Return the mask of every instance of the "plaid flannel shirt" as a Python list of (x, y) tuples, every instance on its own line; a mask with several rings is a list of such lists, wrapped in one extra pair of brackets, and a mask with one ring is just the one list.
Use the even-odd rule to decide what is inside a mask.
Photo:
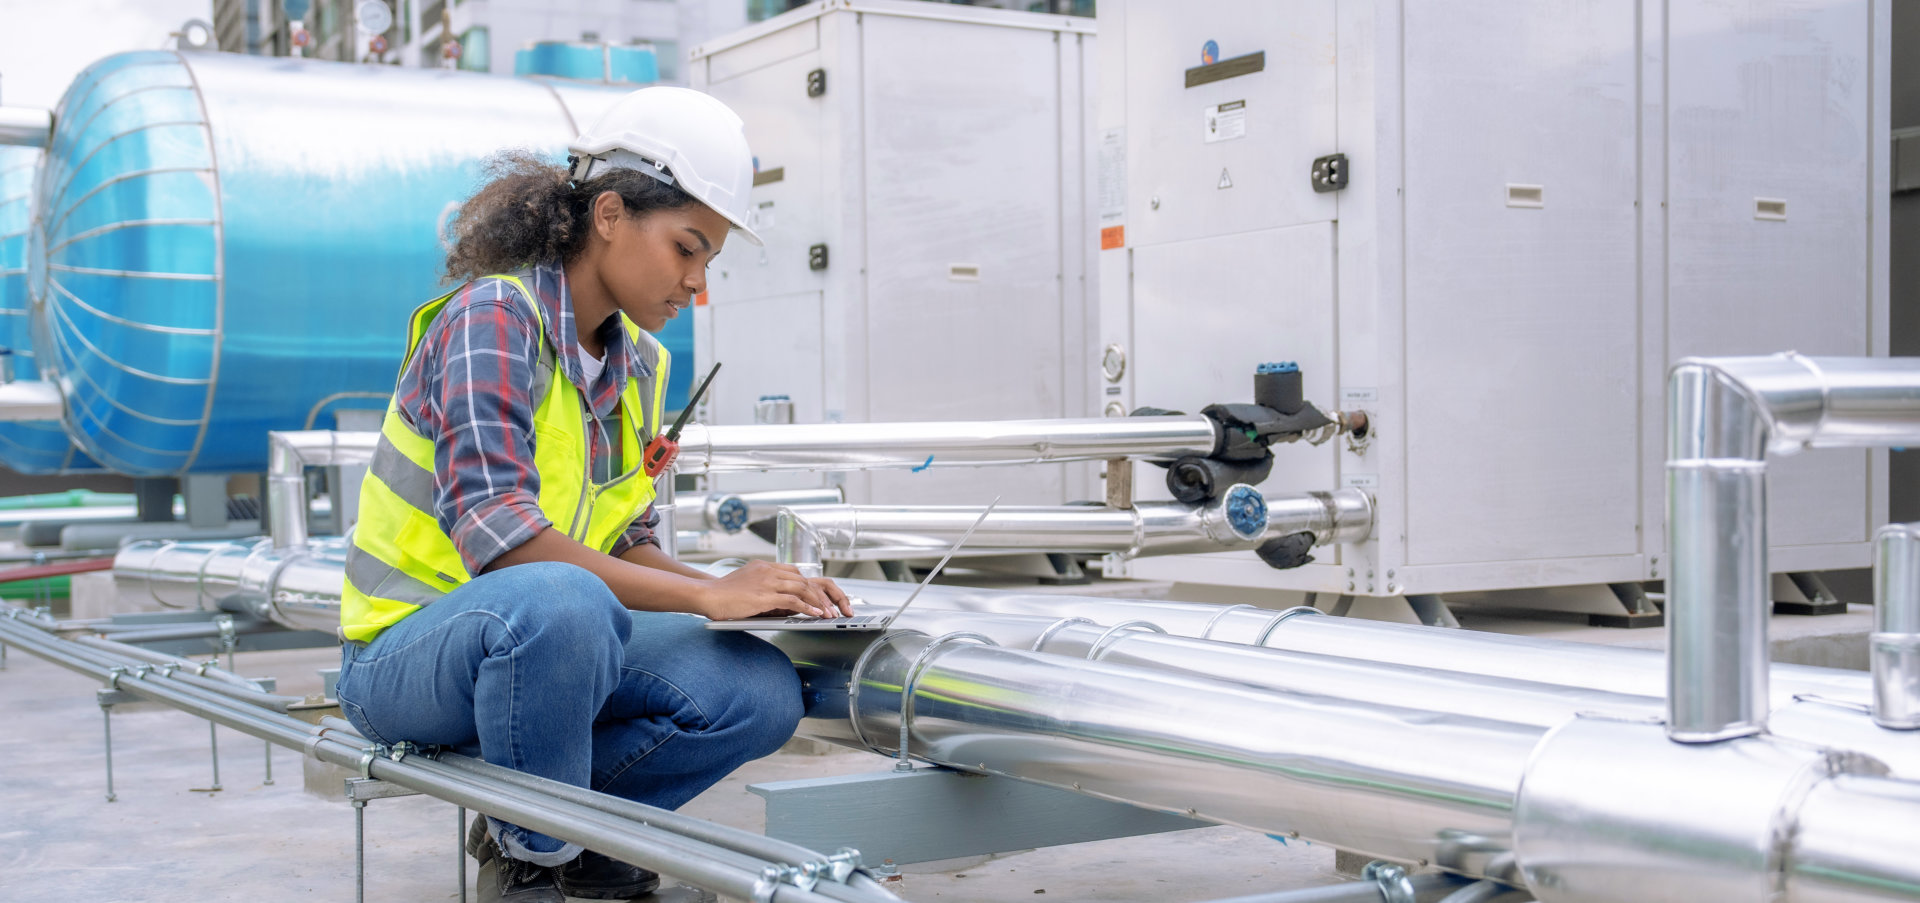
[[(535, 319), (510, 282), (485, 277), (461, 287), (429, 328), (419, 348), (400, 377), (395, 392), (400, 414), (418, 433), (434, 442), (436, 485), (433, 504), (440, 525), (460, 553), (470, 573), (477, 575), (491, 562), (552, 525), (538, 506), (539, 476), (535, 464), (532, 427), (537, 399), (532, 397), (541, 339)], [(615, 415), (620, 395), (629, 377), (647, 379), (651, 373), (616, 316), (608, 319), (596, 332), (605, 342), (604, 370), (593, 384), (586, 385), (571, 298), (562, 266), (544, 264), (517, 273), (535, 295), (559, 372), (583, 391), (596, 419)], [(660, 544), (652, 529), (659, 517), (651, 508), (617, 539), (611, 553), (617, 556), (642, 543)], [(595, 473), (606, 472), (611, 455), (619, 454), (618, 431), (592, 430), (588, 438)]]

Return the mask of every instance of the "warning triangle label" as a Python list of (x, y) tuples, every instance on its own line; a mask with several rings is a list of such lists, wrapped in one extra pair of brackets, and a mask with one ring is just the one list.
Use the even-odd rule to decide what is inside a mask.
[(1223, 167), (1217, 186), (1218, 189), (1225, 189), (1233, 187), (1233, 183), (1227, 169)]

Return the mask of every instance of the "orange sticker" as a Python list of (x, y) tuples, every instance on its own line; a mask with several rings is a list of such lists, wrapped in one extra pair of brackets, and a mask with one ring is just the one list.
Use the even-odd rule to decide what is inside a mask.
[(694, 297), (694, 306), (706, 306), (708, 303), (708, 292), (699, 292)]
[(1101, 228), (1100, 236), (1101, 240), (1100, 246), (1102, 250), (1109, 250), (1123, 247), (1125, 243), (1124, 225)]

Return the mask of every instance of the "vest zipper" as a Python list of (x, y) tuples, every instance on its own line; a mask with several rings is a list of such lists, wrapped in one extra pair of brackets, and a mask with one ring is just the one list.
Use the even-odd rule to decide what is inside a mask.
[(587, 529), (587, 519), (584, 515), (588, 508), (588, 501), (593, 483), (591, 418), (591, 413), (584, 396), (576, 388), (575, 395), (580, 400), (583, 426), (582, 436), (584, 440), (583, 481), (574, 517), (574, 521), (568, 533), (569, 537), (584, 544), (584, 539)]
[[(635, 434), (636, 444), (641, 450), (641, 460), (638, 465), (615, 477), (604, 484), (596, 486), (592, 491), (594, 507), (597, 507), (600, 497), (608, 490), (618, 486), (644, 471), (644, 465), (645, 443), (638, 440), (639, 434), (636, 430)], [(618, 403), (621, 410), (625, 411), (624, 421), (632, 428), (635, 416), (633, 411), (627, 410), (623, 399)]]

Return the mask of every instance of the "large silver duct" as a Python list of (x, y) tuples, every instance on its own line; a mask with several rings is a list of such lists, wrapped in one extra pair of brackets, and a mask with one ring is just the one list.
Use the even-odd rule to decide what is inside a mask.
[(1540, 728), (1246, 688), (1222, 682), (988, 646), (963, 634), (936, 637), (897, 631), (862, 648), (815, 634), (784, 634), (776, 640), (795, 660), (814, 699), (801, 729), (813, 737), (885, 753), (897, 753), (903, 738), (912, 756), (971, 772), (1002, 775), (1274, 834), (1290, 834), (1390, 859), (1436, 865), (1473, 876), (1507, 872), (1494, 858), (1509, 848), (1509, 813), (1529, 756), (1543, 732)]
[[(1527, 846), (1512, 836), (1512, 813), (1524, 797), (1530, 760), (1546, 760), (1542, 739), (1586, 711), (1627, 719), (1658, 738), (1659, 696), (1580, 687), (1583, 668), (1609, 684), (1659, 687), (1659, 654), (1342, 619), (1309, 612), (930, 587), (905, 617), (908, 627), (973, 636), (941, 641), (901, 634), (868, 645), (845, 637), (785, 633), (775, 638), (803, 670), (809, 701), (808, 735), (888, 753), (897, 751), (903, 699), (912, 754), (956, 767), (991, 772), (1277, 833), (1292, 832), (1349, 849), (1442, 866), (1465, 874), (1519, 880)], [(122, 552), (120, 582), (180, 603), (212, 597), (308, 626), (331, 625), (337, 613), (339, 540), (313, 542), (310, 557), (279, 568), (270, 543), (130, 547)], [(1822, 697), (1783, 705), (1807, 710), (1805, 742), (1881, 755), (1913, 735), (1874, 728), (1867, 714), (1865, 682), (1828, 669), (1778, 666), (1775, 686)], [(1821, 881), (1855, 887), (1868, 875), (1899, 875), (1906, 866), (1873, 852)], [(846, 581), (875, 610), (896, 605), (908, 587), (884, 582)], [(1286, 651), (1162, 636), (1158, 628), (1317, 649)], [(1889, 816), (1920, 818), (1900, 801), (1885, 780), (1866, 791)], [(1705, 758), (1672, 768), (1736, 796), (1750, 789), (1713, 778)], [(1480, 674), (1511, 658), (1560, 684)], [(1797, 766), (1783, 774), (1823, 793), (1841, 771), (1816, 776)], [(1037, 608), (1049, 600), (1063, 604), (1052, 616), (993, 612)], [(1381, 650), (1408, 660), (1396, 666), (1362, 660)], [(977, 647), (987, 637), (1045, 652)], [(1775, 730), (1792, 731), (1796, 719), (1780, 715)], [(1075, 620), (1091, 616), (1115, 619), (1112, 627)], [(1656, 821), (1635, 828), (1660, 837)]]
[[(820, 738), (885, 753), (900, 752), (966, 771), (1001, 775), (1277, 834), (1292, 834), (1355, 851), (1523, 885), (1547, 903), (1728, 900), (1810, 901), (1920, 899), (1920, 866), (1909, 826), (1920, 823), (1920, 784), (1886, 779), (1884, 765), (1866, 756), (1761, 736), (1708, 745), (1672, 744), (1656, 720), (1574, 716), (1551, 728), (1242, 686), (1176, 674), (995, 647), (983, 635), (897, 632), (862, 647), (819, 634), (782, 634), (774, 638), (801, 669), (811, 703), (804, 729)], [(1876, 828), (1902, 836), (1851, 848), (1813, 833), (1850, 805), (1869, 813)]]
[[(1251, 486), (1236, 484), (1211, 503), (1196, 506), (1177, 502), (1141, 502), (1128, 509), (1094, 506), (997, 506), (979, 525), (960, 554), (971, 556), (1025, 554), (1037, 551), (1106, 554), (1134, 557), (1251, 549), (1274, 537), (1312, 533), (1315, 545), (1364, 541), (1373, 531), (1372, 499), (1358, 489), (1263, 497)], [(980, 517), (978, 506), (924, 506), (838, 505), (786, 509), (779, 514), (776, 542), (778, 560), (796, 563), (892, 559), (937, 556), (953, 545)]]
[(1773, 356), (1682, 360), (1671, 372), (1668, 385), (1668, 533), (1669, 735), (1682, 742), (1707, 742), (1764, 732), (1768, 706), (1769, 614), (1765, 484), (1765, 456), (1813, 448), (1876, 447), (1920, 442), (1920, 358), (1813, 358), (1787, 353)]

